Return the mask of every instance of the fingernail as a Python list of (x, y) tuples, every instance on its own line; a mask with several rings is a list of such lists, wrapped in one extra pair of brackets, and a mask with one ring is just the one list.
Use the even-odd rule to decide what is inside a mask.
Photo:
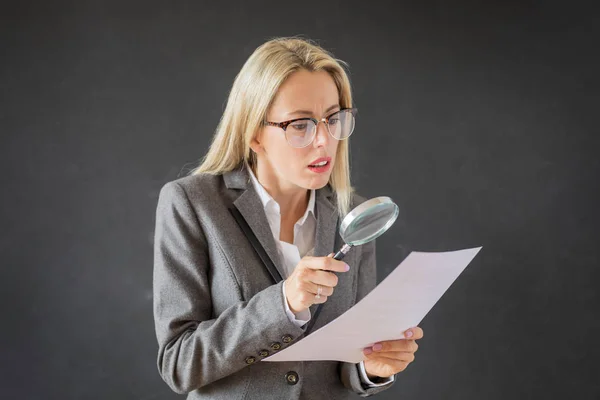
[(373, 346), (373, 350), (378, 351), (382, 349), (382, 344), (378, 343)]
[(413, 332), (411, 330), (407, 330), (406, 332), (405, 330), (405, 337), (408, 337), (409, 338), (413, 336)]
[(345, 271), (349, 271), (350, 267), (348, 264), (345, 264)]
[(366, 348), (365, 347), (364, 352), (366, 355), (373, 353), (372, 352), (371, 348)]

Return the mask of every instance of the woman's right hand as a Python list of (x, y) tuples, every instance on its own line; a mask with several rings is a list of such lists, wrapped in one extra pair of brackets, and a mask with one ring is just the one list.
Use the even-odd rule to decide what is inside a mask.
[[(287, 301), (291, 311), (296, 314), (307, 309), (313, 304), (317, 304), (325, 303), (328, 297), (332, 295), (334, 288), (338, 282), (338, 277), (331, 271), (340, 272), (348, 272), (349, 266), (343, 262), (333, 258), (333, 252), (326, 257), (316, 257), (306, 256), (301, 259), (290, 276), (284, 282)], [(319, 299), (315, 298), (320, 285), (321, 293)]]

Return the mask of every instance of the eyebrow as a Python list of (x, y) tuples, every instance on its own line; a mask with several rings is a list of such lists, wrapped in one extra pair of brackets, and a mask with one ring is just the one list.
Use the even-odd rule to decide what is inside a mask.
[[(312, 115), (312, 111), (302, 110), (297, 110), (295, 111), (286, 113), (285, 115), (288, 116), (294, 114), (299, 114)], [(338, 104), (337, 104), (330, 106), (326, 111), (325, 109), (325, 113), (327, 113), (331, 111), (336, 108), (338, 108), (341, 106)]]

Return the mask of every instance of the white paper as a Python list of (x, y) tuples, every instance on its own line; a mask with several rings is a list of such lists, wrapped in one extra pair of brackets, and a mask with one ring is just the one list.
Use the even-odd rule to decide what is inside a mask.
[(331, 322), (287, 348), (261, 361), (290, 361), (333, 360), (357, 363), (364, 359), (362, 349), (379, 341), (403, 339), (403, 332), (407, 329), (418, 325), (441, 297), (481, 249), (480, 247), (456, 251), (432, 253), (413, 252), (399, 265), (374, 289), (350, 309)]

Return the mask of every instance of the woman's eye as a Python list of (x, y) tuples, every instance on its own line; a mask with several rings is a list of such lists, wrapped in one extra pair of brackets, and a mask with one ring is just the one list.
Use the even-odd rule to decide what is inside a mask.
[(330, 118), (332, 119), (328, 119), (330, 120), (328, 121), (330, 125), (334, 125), (338, 123), (339, 122), (339, 118)]
[(307, 124), (305, 123), (299, 123), (297, 124), (293, 124), (291, 125), (295, 130), (302, 131), (306, 130), (307, 126)]

